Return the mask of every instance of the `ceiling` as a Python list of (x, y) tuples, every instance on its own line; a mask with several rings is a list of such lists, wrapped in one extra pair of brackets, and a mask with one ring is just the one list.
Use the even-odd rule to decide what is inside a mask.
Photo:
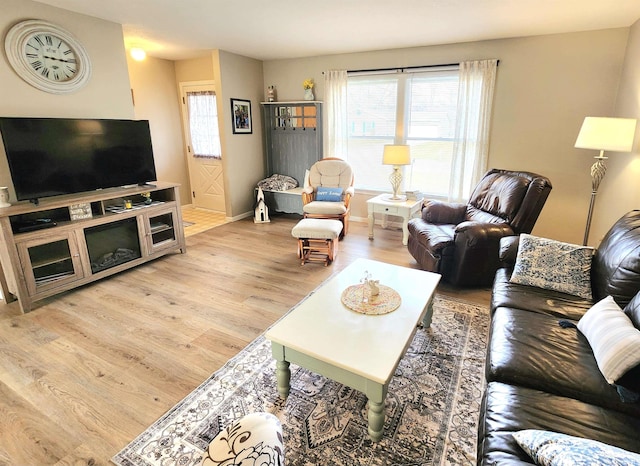
[(173, 60), (202, 56), (212, 49), (219, 49), (262, 60), (281, 59), (453, 43), (482, 40), (592, 30), (630, 26), (640, 18), (640, 0), (327, 0), (312, 2), (288, 0), (38, 0), (46, 4), (122, 24), (127, 47), (140, 46), (151, 56)]

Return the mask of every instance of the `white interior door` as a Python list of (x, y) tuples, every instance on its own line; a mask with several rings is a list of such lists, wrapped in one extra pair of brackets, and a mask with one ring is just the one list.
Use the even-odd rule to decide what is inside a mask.
[(192, 206), (221, 212), (225, 212), (225, 198), (222, 154), (220, 144), (216, 99), (213, 82), (180, 83), (186, 149), (191, 187)]

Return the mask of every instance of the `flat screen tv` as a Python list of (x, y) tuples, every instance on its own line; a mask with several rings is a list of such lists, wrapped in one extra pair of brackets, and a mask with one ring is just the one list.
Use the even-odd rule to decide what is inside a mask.
[(18, 200), (30, 200), (37, 203), (39, 198), (84, 192), (107, 188), (143, 184), (157, 180), (148, 120), (81, 119), (0, 117), (0, 130), (12, 179)]

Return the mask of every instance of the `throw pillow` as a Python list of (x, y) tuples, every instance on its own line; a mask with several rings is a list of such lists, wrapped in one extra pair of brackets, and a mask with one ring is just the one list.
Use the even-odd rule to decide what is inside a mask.
[(640, 364), (640, 331), (634, 327), (630, 319), (615, 302), (612, 297), (608, 296), (597, 303), (582, 316), (577, 325), (578, 329), (585, 335), (592, 349), (599, 369), (609, 384), (614, 384), (627, 372)]
[(316, 194), (316, 201), (337, 202), (342, 202), (342, 194), (343, 190), (342, 188), (322, 187), (318, 187)]
[(590, 274), (593, 248), (571, 244), (525, 234), (521, 234), (514, 270), (510, 280), (513, 283), (547, 289), (566, 293), (588, 299), (592, 299)]
[(532, 459), (539, 466), (589, 466), (599, 464), (634, 465), (640, 464), (640, 455), (617, 447), (593, 440), (552, 432), (531, 429), (516, 432), (512, 434), (517, 443)]

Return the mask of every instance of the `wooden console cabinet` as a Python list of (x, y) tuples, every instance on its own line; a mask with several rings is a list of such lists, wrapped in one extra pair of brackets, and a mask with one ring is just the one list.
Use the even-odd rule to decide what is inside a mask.
[[(0, 209), (0, 285), (5, 301), (10, 302), (17, 299), (23, 312), (31, 311), (34, 302), (125, 270), (174, 251), (187, 252), (180, 206), (179, 185), (159, 182), (151, 186), (105, 189), (88, 194), (62, 196), (42, 199), (38, 205), (23, 203)], [(149, 192), (151, 199), (145, 203), (144, 192)]]

